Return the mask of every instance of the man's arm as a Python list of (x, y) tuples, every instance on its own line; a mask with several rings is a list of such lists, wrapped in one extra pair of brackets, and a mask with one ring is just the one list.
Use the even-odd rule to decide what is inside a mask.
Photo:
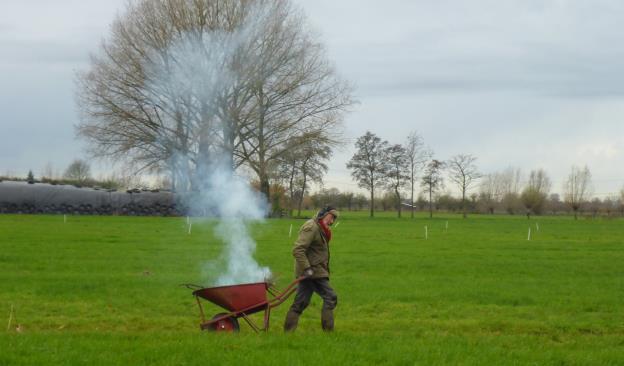
[(307, 269), (311, 266), (307, 257), (306, 252), (314, 238), (314, 234), (313, 225), (305, 224), (301, 229), (297, 240), (295, 244), (292, 252), (294, 257), (300, 268)]

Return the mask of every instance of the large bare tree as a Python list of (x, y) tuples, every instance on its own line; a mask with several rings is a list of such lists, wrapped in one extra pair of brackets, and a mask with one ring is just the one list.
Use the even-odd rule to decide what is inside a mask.
[(293, 216), (294, 205), (296, 202), (298, 211), (297, 215), (300, 216), (302, 207), (303, 199), (310, 182), (322, 183), (323, 177), (328, 171), (327, 161), (330, 157), (332, 151), (330, 145), (309, 141), (307, 141), (284, 154), (279, 160), (279, 169), (280, 175), (285, 182), (288, 188), (290, 197), (290, 216)]
[(291, 149), (310, 142), (326, 146), (333, 146), (341, 141), (340, 126), (343, 111), (353, 103), (350, 85), (338, 78), (333, 68), (327, 60), (323, 46), (301, 25), (306, 23), (299, 17), (290, 17), (290, 21), (286, 22), (281, 19), (288, 19), (288, 13), (282, 13), (273, 22), (272, 34), (276, 34), (260, 45), (260, 52), (262, 56), (255, 65), (257, 71), (252, 74), (252, 100), (254, 108), (254, 121), (241, 130), (245, 136), (238, 155), (257, 173), (260, 181), (261, 191), (267, 192), (272, 167), (277, 159)]
[(422, 170), (427, 162), (433, 154), (431, 150), (425, 147), (422, 137), (416, 132), (412, 132), (408, 135), (405, 147), (408, 162), (409, 172), (411, 214), (411, 218), (414, 218), (414, 210), (415, 206), (414, 201), (414, 193), (418, 175), (420, 170)]
[(591, 174), (589, 168), (586, 166), (582, 168), (575, 166), (573, 166), (569, 175), (564, 185), (564, 202), (573, 210), (575, 219), (578, 219), (578, 212), (581, 206), (591, 193), (592, 188), (591, 185)]
[(90, 70), (78, 75), (78, 104), (82, 112), (78, 133), (89, 141), (94, 153), (132, 164), (138, 170), (145, 169), (170, 171), (175, 185), (183, 190), (201, 189), (202, 177), (214, 169), (215, 163), (230, 169), (246, 164), (258, 175), (262, 192), (269, 196), (269, 178), (277, 158), (295, 144), (313, 140), (334, 142), (338, 140), (332, 132), (339, 129), (343, 111), (352, 103), (350, 87), (337, 76), (327, 60), (322, 46), (311, 34), (301, 13), (287, 0), (138, 0), (129, 2), (125, 13), (116, 20), (99, 53), (92, 56)]
[(369, 131), (367, 131), (364, 135), (358, 138), (355, 144), (357, 151), (347, 164), (347, 168), (351, 170), (351, 176), (357, 182), (360, 187), (370, 191), (370, 217), (374, 217), (375, 195), (375, 189), (385, 184), (389, 167), (385, 154), (388, 147), (388, 143)]
[(385, 155), (388, 163), (387, 178), (387, 187), (393, 191), (395, 198), (395, 202), (398, 216), (400, 219), (402, 206), (401, 197), (401, 190), (406, 187), (409, 182), (409, 162), (407, 153), (405, 147), (399, 144), (389, 146), (386, 150)]
[(452, 157), (447, 163), (449, 174), (449, 179), (454, 182), (461, 192), (461, 207), (463, 215), (463, 218), (466, 218), (466, 192), (475, 181), (481, 177), (475, 164), (477, 158), (469, 154), (460, 154)]
[(429, 198), (429, 208), (430, 218), (434, 217), (433, 216), (433, 196), (438, 190), (444, 186), (444, 180), (442, 176), (442, 173), (445, 167), (444, 162), (434, 159), (432, 159), (426, 166), (423, 175), (421, 179), (421, 187), (427, 191)]
[[(191, 187), (191, 170), (198, 170), (209, 158), (210, 150), (216, 146), (219, 93), (227, 93), (230, 89), (237, 89), (240, 84), (224, 81), (230, 78), (230, 54), (240, 47), (225, 31), (231, 34), (242, 27), (243, 20), (251, 10), (247, 3), (228, 1), (199, 2), (157, 0), (129, 2), (125, 15), (119, 17), (112, 26), (109, 38), (103, 42), (100, 52), (92, 56), (90, 70), (78, 75), (78, 103), (83, 117), (77, 131), (90, 142), (90, 146), (97, 155), (124, 161), (135, 166), (137, 171), (144, 169), (156, 170), (169, 168), (179, 181), (178, 185), (184, 190)], [(237, 84), (231, 88), (225, 86)]]

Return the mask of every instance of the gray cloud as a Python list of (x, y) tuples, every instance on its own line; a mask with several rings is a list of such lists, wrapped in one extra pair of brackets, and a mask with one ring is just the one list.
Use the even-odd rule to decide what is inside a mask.
[(84, 51), (88, 48), (88, 44), (67, 42), (34, 40), (24, 40), (20, 41), (14, 40), (0, 40), (0, 47), (7, 56), (0, 59), (0, 64), (15, 64), (19, 65), (30, 64), (82, 63), (88, 60), (88, 54)]
[[(619, 30), (624, 19), (624, 2), (604, 0), (589, 1), (561, 0), (543, 1), (485, 0), (481, 1), (375, 0), (295, 0), (308, 15), (309, 21), (318, 29), (339, 72), (357, 85), (361, 103), (346, 120), (347, 135), (353, 140), (368, 129), (395, 143), (401, 143), (408, 131), (419, 130), (438, 157), (444, 159), (458, 153), (474, 153), (485, 173), (513, 165), (527, 171), (540, 167), (547, 169), (556, 182), (553, 190), (560, 190), (560, 183), (572, 163), (589, 164), (599, 185), (597, 192), (616, 191), (624, 184), (624, 175), (612, 167), (624, 166), (624, 129), (621, 118), (624, 114), (624, 34)], [(0, 173), (9, 170), (25, 173), (28, 168), (38, 169), (50, 160), (59, 168), (80, 154), (80, 145), (73, 139), (73, 125), (77, 122), (72, 89), (73, 69), (84, 69), (89, 52), (94, 51), (124, 1), (8, 1), (0, 17), (0, 126), (4, 142), (0, 147)], [(354, 151), (349, 143), (332, 161), (327, 185), (356, 190), (344, 165)]]
[(307, 7), (325, 33), (338, 66), (348, 76), (359, 81), (363, 94), (424, 92), (444, 90), (508, 90), (531, 91), (540, 94), (568, 96), (619, 95), (624, 92), (623, 84), (624, 67), (619, 61), (624, 53), (624, 35), (617, 32), (624, 10), (624, 3), (599, 1), (589, 6), (579, 1), (525, 2), (500, 1), (470, 2), (413, 2), (391, 1), (377, 7), (360, 6), (352, 16), (349, 6), (333, 9), (338, 12), (330, 17), (330, 25), (315, 12), (313, 5)]

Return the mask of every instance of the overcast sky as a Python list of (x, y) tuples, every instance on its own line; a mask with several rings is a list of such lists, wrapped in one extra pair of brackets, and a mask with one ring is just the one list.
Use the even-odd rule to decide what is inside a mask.
[[(440, 160), (462, 153), (474, 154), (483, 174), (499, 171), (511, 166), (521, 168), (526, 176), (531, 169), (544, 168), (553, 179), (553, 191), (559, 191), (572, 165), (588, 165), (593, 175), (596, 195), (602, 198), (624, 186), (624, 31), (624, 1), (517, 0), (448, 1), (352, 0), (298, 0), (327, 47), (329, 56), (342, 76), (355, 84), (359, 103), (347, 117), (345, 126), (349, 144), (332, 159), (325, 186), (356, 191), (345, 165), (353, 153), (353, 141), (368, 130), (393, 143), (402, 143), (410, 131), (418, 131)], [(95, 51), (117, 13), (123, 11), (125, 0), (2, 0), (0, 23), (0, 174), (25, 175), (30, 168), (37, 175), (49, 161), (58, 170), (64, 169), (72, 159), (84, 156), (82, 143), (74, 138), (74, 126), (78, 121), (74, 100), (73, 72), (86, 69), (89, 53)]]

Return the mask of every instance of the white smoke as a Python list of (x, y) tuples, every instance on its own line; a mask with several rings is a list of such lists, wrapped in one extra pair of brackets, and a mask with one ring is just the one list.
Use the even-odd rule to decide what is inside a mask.
[[(214, 164), (206, 181), (210, 188), (200, 195), (199, 200), (194, 203), (195, 207), (211, 208), (210, 213), (218, 218), (215, 228), (215, 234), (225, 245), (220, 258), (204, 266), (204, 277), (209, 278), (214, 276), (216, 269), (219, 275), (214, 282), (216, 286), (233, 284), (263, 281), (271, 275), (269, 268), (259, 266), (253, 257), (257, 245), (249, 233), (249, 223), (262, 222), (266, 208), (263, 197), (251, 189), (248, 182), (237, 176), (232, 174), (231, 169)], [(220, 268), (218, 263), (226, 263), (225, 268)]]
[[(249, 50), (249, 41), (258, 32), (266, 31), (263, 21), (268, 15), (265, 9), (258, 8), (247, 13), (247, 19), (238, 30), (202, 32), (201, 37), (196, 33), (181, 34), (171, 41), (166, 49), (156, 49), (144, 65), (146, 82), (145, 95), (151, 104), (167, 116), (167, 120), (158, 119), (166, 127), (161, 129), (163, 145), (172, 147), (166, 154), (176, 169), (174, 174), (193, 191), (183, 196), (183, 202), (191, 213), (216, 218), (215, 236), (223, 242), (224, 248), (219, 258), (203, 265), (204, 280), (214, 285), (224, 285), (263, 281), (271, 275), (269, 268), (260, 266), (253, 257), (257, 245), (249, 233), (249, 224), (262, 221), (268, 205), (263, 197), (252, 190), (249, 183), (234, 173), (232, 165), (232, 157), (223, 152), (223, 138), (219, 136), (218, 95), (235, 84), (239, 75), (230, 67), (233, 58), (241, 55), (241, 49)], [(180, 116), (184, 119), (183, 128), (190, 146), (185, 150), (179, 146)], [(209, 153), (198, 154), (197, 145), (206, 143), (205, 138), (209, 138)], [(249, 52), (243, 52), (245, 56), (243, 64), (251, 67), (254, 63)]]

